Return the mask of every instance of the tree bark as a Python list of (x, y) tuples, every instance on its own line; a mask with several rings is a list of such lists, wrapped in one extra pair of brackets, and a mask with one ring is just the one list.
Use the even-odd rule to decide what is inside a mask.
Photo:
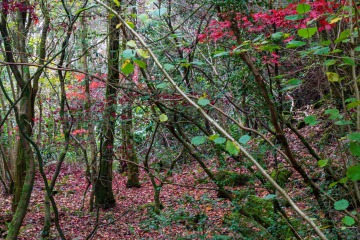
[(134, 144), (133, 131), (132, 108), (132, 104), (129, 100), (127, 108), (125, 110), (126, 118), (124, 124), (124, 132), (123, 130), (124, 136), (124, 146), (125, 156), (124, 156), (127, 160), (127, 181), (126, 185), (128, 188), (135, 187), (140, 187), (141, 185), (139, 181), (139, 174), (138, 159), (136, 154), (136, 150)]
[[(98, 177), (95, 188), (95, 202), (97, 206), (105, 209), (113, 207), (116, 204), (112, 189), (112, 167), (114, 152), (114, 138), (116, 115), (116, 104), (117, 90), (113, 85), (118, 83), (119, 79), (119, 58), (120, 44), (119, 40), (120, 34), (120, 29), (115, 27), (120, 23), (116, 16), (109, 12), (109, 26), (108, 59), (108, 83), (106, 88), (105, 107), (103, 118), (102, 135), (102, 140), (100, 152), (100, 163)], [(109, 1), (112, 8), (119, 12), (120, 10), (113, 1)]]

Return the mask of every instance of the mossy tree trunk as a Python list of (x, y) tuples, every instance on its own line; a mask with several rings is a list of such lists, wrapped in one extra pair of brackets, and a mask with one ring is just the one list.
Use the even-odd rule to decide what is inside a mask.
[[(30, 199), (35, 177), (35, 169), (34, 156), (31, 145), (24, 136), (25, 133), (29, 138), (32, 134), (34, 114), (34, 105), (38, 89), (38, 81), (42, 71), (39, 67), (35, 75), (31, 78), (28, 62), (27, 45), (27, 35), (32, 24), (31, 14), (27, 12), (14, 12), (14, 23), (15, 27), (14, 36), (10, 36), (8, 30), (8, 15), (12, 13), (3, 8), (1, 12), (1, 21), (0, 28), (5, 50), (4, 57), (6, 61), (10, 63), (9, 67), (13, 76), (17, 83), (21, 98), (15, 112), (18, 126), (23, 133), (19, 135), (19, 140), (16, 147), (17, 151), (16, 154), (14, 174), (14, 187), (12, 207), (14, 214), (13, 218), (9, 226), (8, 234), (6, 239), (16, 239), (25, 216)], [(48, 25), (45, 23), (43, 26), (43, 34), (40, 43), (39, 59), (45, 58), (45, 45)], [(14, 54), (14, 48), (18, 52), (24, 53), (17, 58), (17, 61), (23, 64), (21, 67), (16, 66)], [(25, 1), (20, 3), (24, 5), (29, 8), (30, 2)], [(3, 4), (9, 4), (9, 1), (2, 1)], [(43, 64), (42, 63), (40, 59), (39, 64)]]
[[(89, 211), (92, 212), (94, 205), (94, 195), (96, 179), (97, 167), (96, 161), (97, 159), (97, 152), (96, 137), (93, 115), (91, 111), (91, 104), (92, 98), (91, 100), (90, 83), (90, 77), (87, 75), (85, 75), (85, 93), (86, 97), (85, 110), (86, 113), (85, 118), (87, 122), (88, 130), (89, 133), (88, 136), (87, 144), (90, 148), (90, 159), (87, 164), (86, 175), (91, 186), (91, 190), (89, 204)], [(84, 53), (82, 59), (83, 64), (84, 72), (88, 74), (89, 70), (88, 63), (88, 54), (87, 50), (89, 46), (88, 45), (88, 23), (86, 20), (86, 14), (84, 14), (80, 21), (82, 30), (81, 35), (81, 40), (82, 50)]]
[[(20, 138), (18, 142), (17, 155), (15, 168), (14, 181), (14, 192), (13, 201), (12, 208), (13, 206), (14, 215), (12, 220), (9, 226), (9, 231), (6, 240), (17, 239), (22, 222), (26, 214), (28, 205), (30, 201), (31, 194), (33, 187), (35, 176), (35, 168), (34, 157), (32, 149), (30, 143), (26, 140), (24, 136), (20, 134)], [(30, 97), (31, 89), (28, 87), (24, 89), (25, 93), (20, 103), (19, 120), (18, 124), (21, 129), (29, 136), (31, 135), (31, 127), (29, 123), (30, 116), (33, 114), (30, 102), (31, 102)]]
[(140, 187), (141, 185), (139, 181), (139, 172), (138, 161), (139, 163), (137, 156), (134, 141), (133, 130), (132, 107), (132, 103), (129, 101), (125, 110), (125, 120), (123, 125), (124, 131), (123, 129), (124, 137), (124, 153), (125, 151), (124, 157), (126, 158), (127, 162), (127, 181), (126, 186), (130, 188), (133, 187)]
[[(106, 89), (106, 93), (105, 108), (103, 116), (103, 121), (101, 141), (100, 158), (98, 178), (95, 187), (95, 202), (97, 206), (106, 209), (112, 207), (116, 204), (112, 188), (112, 167), (114, 152), (114, 137), (116, 117), (116, 103), (117, 91), (113, 84), (118, 84), (119, 80), (119, 59), (120, 43), (119, 39), (120, 35), (120, 29), (116, 27), (119, 23), (118, 18), (109, 12), (108, 61), (108, 83)], [(120, 10), (113, 1), (108, 1), (112, 8), (119, 12)]]

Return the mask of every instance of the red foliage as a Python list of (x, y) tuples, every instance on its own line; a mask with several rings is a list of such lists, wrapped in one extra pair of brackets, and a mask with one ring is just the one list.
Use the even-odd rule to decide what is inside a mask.
[(265, 56), (261, 57), (264, 59), (262, 59), (264, 64), (269, 64), (274, 63), (279, 64), (280, 56), (278, 55), (274, 52), (273, 53), (272, 51), (271, 56)]
[(87, 130), (83, 129), (76, 129), (78, 130), (74, 130), (72, 133), (72, 135), (84, 134), (88, 132)]
[(36, 5), (34, 4), (32, 4), (30, 5), (23, 1), (20, 1), (9, 0), (5, 1), (2, 1), (1, 4), (1, 9), (5, 11), (5, 13), (18, 12), (26, 12), (30, 13), (32, 19), (35, 24), (37, 24), (39, 21), (37, 14), (36, 15), (35, 9)]
[(272, 9), (247, 15), (243, 13), (238, 13), (230, 12), (219, 15), (223, 19), (222, 21), (216, 20), (211, 20), (210, 24), (205, 30), (203, 34), (199, 34), (198, 38), (200, 42), (204, 42), (208, 40), (216, 42), (221, 39), (227, 38), (233, 39), (233, 32), (231, 29), (231, 20), (234, 21), (238, 28), (246, 30), (248, 32), (262, 32), (266, 34), (270, 34), (274, 31), (274, 27), (277, 29), (281, 28), (282, 31), (288, 31), (294, 29), (305, 28), (307, 22), (314, 20), (317, 22), (319, 31), (330, 30), (334, 24), (330, 24), (326, 19), (328, 15), (337, 11), (345, 2), (344, 0), (340, 1), (333, 1), (320, 0), (316, 1), (302, 1), (302, 3), (306, 3), (310, 5), (311, 9), (308, 13), (304, 14), (305, 18), (297, 20), (288, 20), (284, 17), (298, 14), (296, 11), (297, 4), (289, 4), (287, 7), (279, 9)]

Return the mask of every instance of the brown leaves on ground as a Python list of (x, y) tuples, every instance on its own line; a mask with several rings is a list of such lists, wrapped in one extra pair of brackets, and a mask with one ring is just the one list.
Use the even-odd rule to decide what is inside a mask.
[[(188, 236), (196, 233), (211, 236), (228, 231), (222, 227), (223, 216), (230, 210), (230, 203), (226, 200), (216, 198), (216, 191), (208, 189), (215, 189), (215, 184), (209, 183), (198, 185), (201, 189), (194, 188), (195, 178), (204, 177), (202, 170), (197, 167), (195, 163), (191, 163), (183, 168), (181, 173), (175, 174), (169, 179), (176, 185), (165, 185), (161, 192), (161, 201), (164, 206), (163, 212), (167, 219), (162, 222), (151, 217), (150, 209), (153, 205), (153, 189), (147, 174), (141, 171), (142, 188), (126, 188), (126, 177), (117, 173), (114, 174), (113, 187), (117, 203), (116, 207), (105, 211), (101, 210), (97, 230), (92, 239), (167, 239)], [(85, 239), (96, 226), (96, 212), (88, 212), (89, 192), (86, 194), (84, 211), (80, 211), (87, 182), (84, 175), (84, 171), (79, 165), (71, 164), (64, 164), (55, 188), (57, 192), (55, 198), (59, 211), (61, 227), (68, 239)], [(41, 177), (37, 175), (28, 212), (24, 220), (19, 239), (39, 239), (44, 220), (44, 187)], [(2, 219), (10, 220), (11, 216), (11, 196), (0, 196), (0, 225), (2, 229), (6, 229), (5, 223)], [(189, 223), (186, 219), (171, 219), (174, 214), (183, 215), (195, 220)], [(51, 239), (58, 239), (58, 234), (52, 221)], [(55, 165), (46, 167), (49, 180), (54, 172)]]

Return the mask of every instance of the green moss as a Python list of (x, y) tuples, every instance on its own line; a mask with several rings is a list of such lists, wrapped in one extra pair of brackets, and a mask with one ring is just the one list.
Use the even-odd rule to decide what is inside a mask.
[(149, 203), (148, 203), (138, 206), (137, 208), (140, 210), (147, 209), (151, 208), (149, 209), (154, 209), (155, 207), (155, 203), (153, 202)]
[(271, 177), (282, 187), (285, 187), (286, 183), (288, 182), (290, 177), (292, 176), (293, 172), (290, 170), (286, 168), (281, 168), (276, 171), (277, 170), (273, 170), (271, 173)]
[(251, 180), (251, 177), (245, 174), (239, 174), (235, 172), (227, 171), (220, 171), (216, 173), (215, 174), (215, 178), (221, 185), (226, 186), (243, 186)]

